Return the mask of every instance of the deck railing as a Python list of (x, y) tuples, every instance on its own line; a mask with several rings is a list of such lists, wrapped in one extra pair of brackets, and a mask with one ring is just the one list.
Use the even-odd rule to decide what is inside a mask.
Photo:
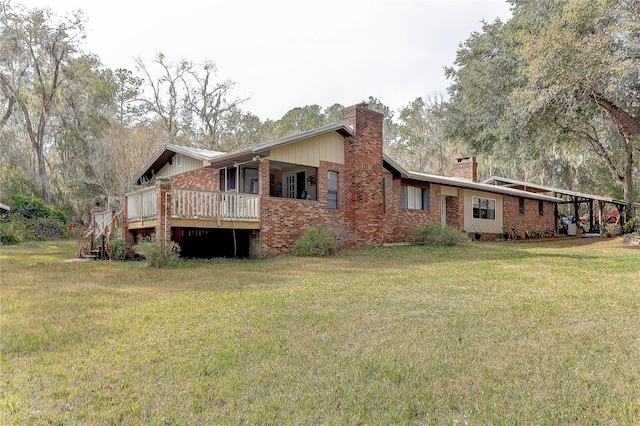
[[(203, 220), (225, 220), (260, 221), (260, 195), (250, 194), (210, 191), (179, 188), (174, 188), (171, 192), (173, 203), (173, 212), (172, 217), (184, 219)], [(157, 188), (153, 186), (126, 194), (127, 202), (127, 221), (131, 222), (156, 219), (158, 210), (157, 201)]]
[(230, 219), (248, 221), (260, 221), (260, 195), (250, 194), (221, 192), (176, 188), (172, 189), (174, 207), (173, 212), (173, 217), (189, 219), (206, 219), (217, 220)]
[(125, 194), (127, 201), (127, 222), (155, 219), (157, 216), (157, 200), (156, 187), (154, 186)]

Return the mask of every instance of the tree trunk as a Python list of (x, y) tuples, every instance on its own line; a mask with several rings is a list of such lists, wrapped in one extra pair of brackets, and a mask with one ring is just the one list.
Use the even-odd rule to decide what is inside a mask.
[(623, 187), (624, 193), (624, 201), (629, 204), (629, 208), (626, 213), (625, 222), (631, 217), (635, 215), (634, 200), (633, 172), (633, 148), (629, 144), (629, 148), (625, 154), (624, 177), (621, 182)]
[(44, 202), (48, 205), (51, 203), (51, 197), (50, 182), (49, 177), (46, 170), (46, 159), (44, 154), (41, 150), (37, 152), (39, 178), (40, 178), (42, 189), (42, 194)]

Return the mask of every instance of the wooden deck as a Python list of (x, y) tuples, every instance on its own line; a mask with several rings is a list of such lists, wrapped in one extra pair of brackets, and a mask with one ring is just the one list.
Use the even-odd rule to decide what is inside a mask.
[[(174, 188), (166, 198), (171, 200), (171, 214), (170, 223), (172, 228), (180, 227), (187, 228), (214, 229), (260, 229), (261, 222), (260, 209), (260, 196), (255, 194), (249, 194)], [(127, 194), (127, 220), (129, 229), (143, 229), (154, 228), (158, 225), (160, 216), (164, 212), (158, 212), (158, 201), (161, 197), (156, 187), (150, 187)]]

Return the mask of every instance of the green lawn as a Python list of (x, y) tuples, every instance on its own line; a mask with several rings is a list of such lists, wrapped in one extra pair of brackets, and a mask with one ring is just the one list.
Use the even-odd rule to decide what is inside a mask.
[(615, 239), (570, 239), (531, 243), (471, 243), (451, 248), (394, 247), (349, 251), (338, 257), (305, 259), (286, 256), (262, 260), (186, 261), (174, 269), (154, 270), (139, 262), (61, 262), (74, 256), (75, 242), (32, 243), (0, 248), (1, 367), (0, 424), (465, 424), (640, 424), (640, 251)]

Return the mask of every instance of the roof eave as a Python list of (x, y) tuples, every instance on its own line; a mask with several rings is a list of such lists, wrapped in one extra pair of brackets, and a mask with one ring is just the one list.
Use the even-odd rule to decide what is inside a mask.
[(391, 172), (394, 177), (398, 177), (407, 178), (409, 173), (401, 166), (387, 155), (383, 153), (383, 167), (387, 168)]
[[(560, 188), (548, 187), (549, 186), (535, 184), (497, 176), (493, 176), (483, 181), (483, 183), (491, 185), (488, 182), (496, 181), (528, 187), (564, 195), (583, 198), (608, 203), (620, 205), (629, 206), (628, 202), (607, 197), (579, 192), (566, 190)], [(501, 185), (493, 185), (497, 187)], [(526, 190), (525, 190), (527, 192), (531, 192)]]
[[(151, 157), (151, 159), (138, 175), (137, 175), (133, 181), (134, 185), (141, 184), (141, 179), (145, 176), (152, 176), (152, 170), (158, 170), (164, 166), (167, 162), (177, 154), (179, 154), (199, 160), (204, 162), (203, 164), (212, 159), (211, 155), (205, 155), (201, 152), (196, 151), (183, 146), (167, 143)], [(215, 151), (209, 151), (214, 155), (218, 152)]]
[(409, 172), (409, 178), (422, 181), (437, 183), (443, 185), (459, 187), (469, 189), (473, 189), (486, 192), (507, 195), (517, 196), (525, 198), (541, 200), (558, 203), (562, 201), (562, 199), (558, 198), (510, 188), (501, 187), (501, 186), (475, 182), (473, 181), (448, 177), (444, 177), (413, 172)]
[(216, 157), (208, 161), (205, 161), (204, 166), (207, 167), (218, 168), (227, 167), (235, 164), (239, 162), (249, 161), (255, 156), (254, 152), (250, 149), (242, 149), (244, 150), (237, 151), (227, 154)]
[(137, 185), (141, 184), (141, 180), (153, 167), (155, 163), (158, 159), (165, 151), (170, 144), (165, 144), (164, 146), (154, 153), (154, 154), (145, 166), (141, 171), (133, 180), (133, 185)]

